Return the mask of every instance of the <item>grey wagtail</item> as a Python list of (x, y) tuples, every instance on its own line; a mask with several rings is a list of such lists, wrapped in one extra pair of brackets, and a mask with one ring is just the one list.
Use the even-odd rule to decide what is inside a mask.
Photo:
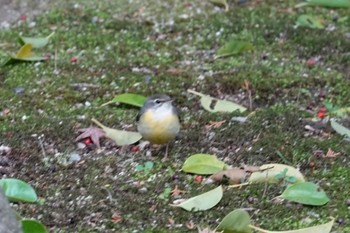
[(169, 96), (162, 94), (158, 94), (148, 98), (138, 114), (137, 119), (138, 123), (137, 128), (139, 132), (143, 138), (153, 144), (166, 144), (166, 151), (163, 160), (167, 160), (168, 150), (168, 142), (174, 139), (178, 133), (180, 129), (180, 125), (179, 116), (176, 108), (172, 104), (173, 100)]

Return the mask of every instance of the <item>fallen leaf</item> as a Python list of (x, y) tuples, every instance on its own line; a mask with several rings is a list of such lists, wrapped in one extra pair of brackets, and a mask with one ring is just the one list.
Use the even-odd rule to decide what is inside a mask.
[(190, 221), (186, 223), (186, 227), (189, 229), (194, 229), (196, 225), (194, 224), (192, 220), (190, 220)]
[(223, 7), (227, 13), (229, 10), (229, 6), (226, 0), (210, 0), (210, 2), (214, 5), (219, 7)]
[(16, 58), (20, 59), (24, 59), (30, 57), (32, 52), (32, 45), (30, 44), (24, 44), (17, 53), (15, 57)]
[(226, 121), (227, 120), (224, 120), (220, 121), (209, 121), (209, 124), (204, 127), (208, 130), (212, 128), (218, 128), (222, 126), (222, 123), (223, 125)]
[(220, 171), (224, 170), (226, 164), (218, 159), (215, 155), (203, 154), (195, 154), (186, 159), (182, 167), (183, 172), (198, 174), (204, 175), (207, 174), (213, 174)]
[(201, 104), (203, 108), (210, 112), (228, 112), (230, 113), (238, 110), (238, 111), (242, 112), (246, 111), (247, 108), (230, 101), (222, 100), (217, 99), (192, 90), (188, 90), (188, 92), (189, 92), (196, 95), (201, 97)]
[(48, 44), (49, 40), (54, 34), (54, 32), (52, 32), (49, 36), (45, 37), (26, 37), (20, 36), (19, 38), (19, 42), (21, 45), (30, 44), (31, 44), (33, 48), (40, 48), (46, 46)]
[(88, 127), (90, 128), (86, 128), (80, 129), (77, 131), (82, 133), (75, 139), (75, 141), (79, 141), (88, 138), (90, 138), (93, 144), (95, 144), (99, 149), (100, 147), (100, 138), (104, 137), (106, 136), (104, 131), (103, 130), (103, 129), (95, 127)]
[(180, 74), (184, 72), (184, 70), (179, 68), (170, 68), (165, 72), (172, 74), (177, 75), (175, 74)]
[(330, 158), (334, 158), (338, 156), (339, 154), (340, 156), (340, 152), (336, 153), (330, 148), (329, 148), (325, 156), (325, 157)]
[(170, 225), (174, 225), (175, 224), (175, 220), (173, 218), (169, 218), (168, 221)]
[(348, 138), (350, 138), (350, 130), (347, 128), (338, 123), (333, 119), (331, 119), (331, 127), (339, 134)]
[(254, 49), (253, 44), (249, 42), (246, 41), (236, 40), (235, 39), (228, 42), (217, 51), (217, 56), (215, 57), (216, 59), (218, 58), (230, 56), (235, 55), (252, 50)]
[(308, 15), (300, 15), (297, 20), (296, 25), (298, 26), (307, 27), (313, 29), (324, 29), (325, 26), (324, 25), (323, 21), (320, 17), (316, 16)]
[(20, 220), (22, 231), (25, 233), (31, 232), (40, 233), (47, 233), (49, 232), (43, 224), (36, 220), (30, 219), (26, 219), (24, 218)]
[(103, 124), (94, 119), (91, 120), (97, 125), (102, 128), (105, 133), (105, 136), (111, 139), (119, 146), (126, 145), (130, 145), (135, 143), (141, 139), (142, 137), (140, 133), (136, 132), (121, 130), (113, 129), (103, 125)]
[(342, 108), (338, 108), (331, 111), (330, 110), (331, 114), (332, 114), (336, 116), (343, 117), (347, 116), (348, 114), (349, 116), (350, 111), (350, 107), (344, 107)]
[(198, 228), (198, 233), (218, 233), (214, 230), (210, 230), (212, 229), (206, 228), (202, 229), (198, 227), (197, 230)]
[(295, 6), (296, 8), (300, 7), (309, 6), (317, 6), (335, 8), (350, 8), (350, 1), (348, 0), (308, 0), (305, 2), (300, 3)]
[(217, 188), (191, 198), (186, 200), (179, 204), (174, 205), (170, 205), (176, 207), (180, 207), (188, 211), (195, 211), (193, 212), (199, 211), (203, 211), (211, 208), (218, 204), (222, 198), (223, 194), (223, 190), (222, 186), (218, 186)]
[(4, 178), (0, 179), (0, 187), (3, 191), (5, 195), (10, 201), (15, 202), (28, 202), (33, 203), (38, 201), (38, 198), (36, 193), (33, 187), (29, 184), (21, 180), (13, 178)]
[(329, 199), (326, 194), (318, 185), (311, 182), (301, 182), (303, 183), (299, 183), (293, 184), (287, 187), (287, 188), (281, 195), (282, 198), (291, 201), (307, 205), (320, 206), (325, 205), (328, 201), (329, 203)]
[(254, 172), (251, 175), (248, 180), (249, 183), (266, 183), (264, 182), (273, 183), (277, 183), (281, 180), (280, 179), (276, 177), (285, 171), (286, 171), (285, 176), (286, 177), (294, 177), (297, 183), (298, 182), (305, 182), (304, 176), (295, 168), (287, 165), (281, 164), (265, 164), (261, 166), (260, 167), (260, 171)]
[(141, 95), (129, 93), (126, 93), (115, 96), (110, 102), (105, 103), (101, 105), (104, 106), (113, 103), (121, 103), (130, 105), (138, 107), (142, 107), (146, 100), (146, 97), (145, 97)]
[(215, 230), (221, 230), (225, 233), (237, 232), (242, 233), (248, 233), (252, 232), (252, 229), (248, 226), (250, 226), (250, 217), (248, 213), (244, 210), (240, 209), (236, 209), (231, 212), (223, 218), (223, 219), (220, 223)]
[(186, 193), (186, 191), (179, 189), (177, 185), (175, 187), (171, 192), (171, 196), (173, 197), (177, 197), (181, 195), (182, 194)]
[(243, 169), (239, 168), (235, 167), (237, 168), (233, 168), (216, 173), (208, 178), (216, 182), (221, 182), (225, 177), (229, 179), (229, 184), (238, 184), (242, 183), (242, 181), (246, 180), (247, 174), (247, 172)]
[(16, 55), (14, 55), (10, 56), (10, 59), (9, 59), (3, 64), (4, 66), (13, 64), (19, 62), (26, 62), (43, 61), (47, 59), (48, 58), (44, 57), (36, 56), (32, 54), (32, 45), (30, 44), (24, 44), (19, 50)]
[(119, 222), (123, 221), (123, 219), (119, 212), (114, 212), (116, 213), (113, 213), (111, 220), (111, 221), (115, 223), (119, 223)]
[(264, 233), (330, 233), (333, 225), (334, 223), (334, 218), (330, 218), (333, 219), (327, 223), (311, 227), (294, 230), (276, 231), (271, 231), (267, 230), (254, 226), (250, 225), (251, 228), (257, 231)]

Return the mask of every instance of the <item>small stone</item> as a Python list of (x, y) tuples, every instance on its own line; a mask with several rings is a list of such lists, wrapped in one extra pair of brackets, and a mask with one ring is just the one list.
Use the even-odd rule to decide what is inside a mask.
[(9, 166), (9, 159), (8, 158), (4, 156), (0, 156), (0, 166)]
[(349, 208), (350, 206), (350, 199), (347, 199), (346, 204)]
[(85, 102), (85, 107), (90, 107), (91, 105), (92, 104), (88, 101)]
[(339, 218), (335, 221), (340, 225), (344, 225), (345, 224), (345, 220), (343, 218)]
[(14, 90), (15, 94), (19, 95), (23, 94), (25, 89), (21, 87), (16, 87)]
[(69, 163), (71, 163), (75, 162), (80, 161), (81, 157), (77, 152), (73, 152), (68, 155), (69, 156), (68, 161), (69, 159)]
[(138, 190), (140, 194), (141, 193), (146, 193), (148, 191), (146, 187), (143, 187)]
[(77, 147), (78, 149), (82, 149), (86, 148), (86, 144), (82, 142), (78, 142), (80, 143), (77, 143)]
[(1, 145), (0, 148), (0, 154), (5, 155), (9, 154), (11, 152), (11, 148), (7, 146)]

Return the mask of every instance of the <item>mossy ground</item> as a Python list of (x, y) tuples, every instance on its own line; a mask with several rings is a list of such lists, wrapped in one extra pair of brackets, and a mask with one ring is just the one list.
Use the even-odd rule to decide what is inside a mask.
[[(340, 21), (334, 20), (349, 15), (349, 10), (333, 10), (321, 8), (308, 8), (294, 9), (295, 1), (249, 1), (244, 4), (230, 3), (230, 12), (225, 12), (205, 1), (102, 1), (82, 1), (75, 4), (65, 3), (65, 8), (55, 8), (33, 19), (36, 23), (32, 28), (29, 22), (23, 22), (7, 30), (0, 31), (1, 44), (0, 63), (6, 62), (8, 52), (15, 53), (20, 46), (15, 38), (19, 34), (30, 36), (46, 36), (54, 30), (55, 34), (48, 46), (39, 52), (52, 54), (52, 59), (42, 63), (24, 63), (2, 68), (0, 75), (0, 143), (11, 147), (10, 168), (6, 175), (22, 179), (32, 184), (44, 201), (43, 205), (20, 204), (16, 207), (22, 216), (38, 218), (54, 232), (194, 232), (185, 226), (192, 220), (197, 226), (214, 228), (225, 215), (235, 208), (252, 208), (250, 214), (254, 225), (273, 230), (294, 229), (328, 221), (330, 215), (337, 219), (334, 230), (340, 232), (350, 232), (349, 196), (350, 184), (349, 154), (350, 145), (326, 126), (321, 134), (306, 132), (304, 119), (312, 117), (325, 100), (341, 107), (349, 106), (350, 18)], [(283, 191), (283, 187), (272, 185), (254, 185), (241, 189), (225, 190), (223, 199), (217, 206), (208, 211), (192, 213), (169, 206), (173, 198), (160, 199), (165, 188), (173, 188), (177, 185), (186, 191), (185, 198), (201, 193), (216, 186), (195, 183), (192, 175), (182, 173), (180, 169), (187, 156), (197, 153), (215, 154), (233, 166), (243, 164), (286, 163), (279, 153), (294, 166), (299, 167), (308, 180), (318, 183), (330, 197), (331, 202), (321, 208), (292, 204), (276, 204), (273, 199)], [(148, 96), (157, 93), (167, 93), (175, 99), (183, 120), (181, 134), (170, 150), (170, 161), (164, 163), (160, 161), (164, 150), (152, 148), (152, 157), (146, 156), (147, 150), (134, 152), (128, 147), (119, 148), (105, 139), (100, 150), (88, 147), (79, 149), (74, 141), (78, 128), (91, 126), (90, 118), (94, 117), (110, 127), (134, 129), (137, 109), (121, 106), (100, 106), (112, 99), (114, 95), (127, 92)], [(240, 124), (230, 119), (236, 114), (208, 113), (201, 108), (197, 97), (186, 92), (188, 88), (220, 98), (234, 100), (248, 107), (250, 102), (248, 94), (242, 87), (245, 79), (250, 83), (254, 113), (246, 124)], [(216, 50), (232, 38), (251, 41), (255, 51), (221, 59), (214, 59)], [(304, 13), (318, 15), (329, 25), (328, 29), (318, 30), (294, 27), (297, 17)], [(59, 161), (73, 152), (83, 157), (78, 163), (65, 166)], [(148, 173), (136, 172), (134, 167), (149, 160), (154, 161), (155, 167)], [(341, 154), (335, 158), (317, 157), (314, 152), (318, 150), (325, 152), (330, 148)], [(224, 121), (220, 128), (204, 129), (209, 121)], [(118, 212), (123, 220), (115, 223), (111, 217)], [(310, 67), (305, 62), (310, 58), (317, 58), (317, 62)], [(80, 54), (75, 64), (69, 59)], [(24, 88), (23, 93), (16, 93), (15, 88)]]

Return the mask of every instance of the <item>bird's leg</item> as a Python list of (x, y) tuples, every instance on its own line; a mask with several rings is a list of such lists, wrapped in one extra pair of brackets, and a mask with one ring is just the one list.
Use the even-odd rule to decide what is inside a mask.
[(162, 160), (163, 162), (168, 160), (168, 150), (169, 144), (166, 144), (165, 153), (165, 154)]

